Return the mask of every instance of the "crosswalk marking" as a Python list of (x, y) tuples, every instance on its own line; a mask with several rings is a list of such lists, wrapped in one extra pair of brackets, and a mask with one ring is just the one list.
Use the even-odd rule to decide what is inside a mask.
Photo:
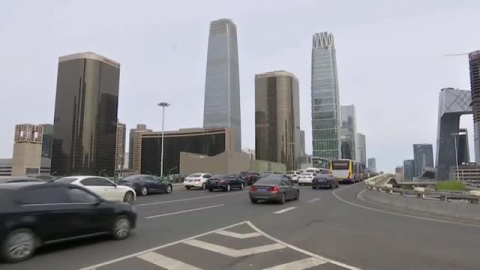
[(310, 257), (312, 258), (307, 258), (305, 259), (279, 265), (269, 268), (263, 269), (266, 270), (301, 270), (320, 265), (327, 263), (325, 260), (323, 260), (316, 258)]
[(277, 243), (250, 248), (238, 250), (206, 242), (194, 239), (183, 242), (189, 245), (207, 250), (225, 255), (232, 257), (241, 257), (246, 256), (277, 250), (286, 248), (285, 246)]
[(137, 256), (141, 259), (161, 267), (166, 269), (169, 270), (202, 270), (202, 269), (182, 262), (165, 256), (154, 252), (150, 252)]
[(257, 232), (249, 233), (244, 233), (246, 234), (241, 233), (237, 233), (224, 230), (221, 231), (216, 232), (216, 234), (218, 234), (235, 238), (241, 239), (245, 239), (257, 237), (261, 236), (261, 234)]

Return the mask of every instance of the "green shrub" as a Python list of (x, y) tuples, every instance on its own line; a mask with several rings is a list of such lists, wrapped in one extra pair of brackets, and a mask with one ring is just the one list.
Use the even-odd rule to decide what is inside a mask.
[(465, 184), (461, 181), (439, 181), (436, 185), (436, 190), (439, 191), (461, 191), (466, 190), (466, 188)]

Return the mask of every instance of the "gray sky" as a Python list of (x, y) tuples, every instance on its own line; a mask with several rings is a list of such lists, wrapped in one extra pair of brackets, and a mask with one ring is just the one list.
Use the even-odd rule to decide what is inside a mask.
[[(413, 143), (435, 143), (439, 89), (446, 87), (470, 89), (467, 57), (443, 57), (450, 53), (465, 53), (480, 49), (480, 36), (477, 31), (480, 1), (476, 0), (455, 1), (445, 0), (338, 0), (322, 1), (303, 0), (181, 1), (86, 1), (17, 1), (0, 2), (0, 90), (2, 104), (0, 108), (0, 157), (12, 157), (14, 126), (19, 123), (53, 123), (58, 56), (91, 50), (122, 63), (119, 104), (119, 118), (129, 129), (138, 123), (143, 123), (158, 131), (161, 126), (161, 111), (154, 105), (159, 101), (167, 101), (173, 105), (166, 110), (166, 130), (202, 126), (205, 76), (209, 21), (221, 18), (232, 18), (238, 27), (243, 147), (255, 147), (254, 112), (254, 74), (283, 69), (294, 73), (300, 80), (301, 126), (306, 132), (307, 153), (311, 153), (311, 111), (310, 104), (311, 38), (313, 33), (327, 31), (334, 32), (336, 43), (341, 105), (355, 104), (357, 112), (357, 129), (367, 136), (367, 157), (376, 157), (379, 169), (391, 171), (405, 159), (413, 157)], [(462, 124), (469, 129), (472, 138), (472, 116), (462, 118)]]

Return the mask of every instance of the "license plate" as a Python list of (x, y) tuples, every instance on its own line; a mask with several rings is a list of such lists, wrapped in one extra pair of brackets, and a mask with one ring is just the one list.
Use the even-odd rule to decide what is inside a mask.
[(258, 189), (259, 192), (266, 192), (269, 190), (265, 189)]

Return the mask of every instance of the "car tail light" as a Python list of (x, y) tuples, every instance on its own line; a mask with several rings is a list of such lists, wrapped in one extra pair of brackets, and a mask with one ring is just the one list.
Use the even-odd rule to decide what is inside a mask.
[(250, 191), (255, 192), (257, 191), (257, 188), (255, 186), (251, 186), (250, 189)]
[(279, 190), (279, 188), (277, 187), (271, 187), (269, 190), (269, 191), (274, 192), (278, 192)]
[(195, 179), (195, 182), (199, 182), (201, 180), (199, 179)]

